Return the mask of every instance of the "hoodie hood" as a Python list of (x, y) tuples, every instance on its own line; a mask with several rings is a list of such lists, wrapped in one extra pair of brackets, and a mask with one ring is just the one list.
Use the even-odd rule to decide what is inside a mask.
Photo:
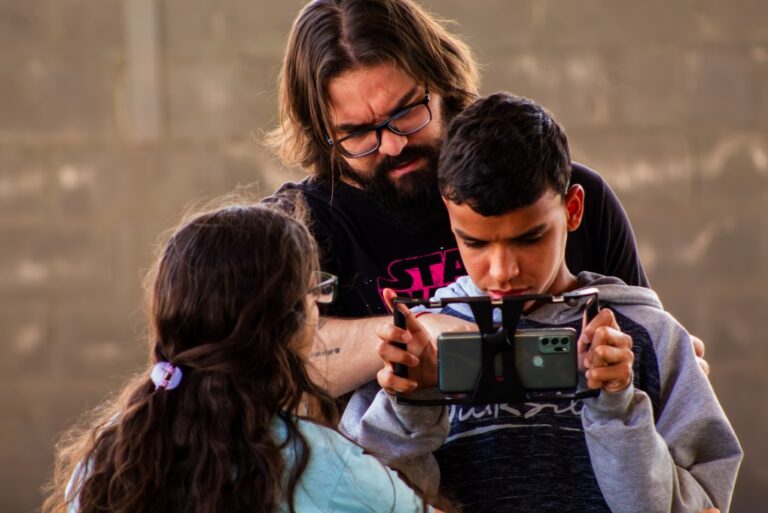
[[(621, 305), (639, 305), (651, 307), (661, 310), (663, 307), (656, 293), (648, 288), (628, 285), (618, 278), (605, 276), (586, 271), (577, 275), (578, 285), (576, 290), (593, 287), (598, 289), (600, 306)], [(570, 323), (582, 315), (584, 310), (584, 304), (580, 303), (572, 306), (562, 303), (551, 303), (542, 305), (523, 317), (532, 321), (558, 325)], [(469, 276), (462, 276), (454, 283), (437, 291), (434, 298), (482, 296), (487, 295), (475, 285)], [(444, 312), (457, 314), (461, 317), (469, 319), (473, 318), (469, 305), (465, 304), (453, 304), (443, 309)], [(500, 310), (494, 309), (494, 322), (501, 323)]]

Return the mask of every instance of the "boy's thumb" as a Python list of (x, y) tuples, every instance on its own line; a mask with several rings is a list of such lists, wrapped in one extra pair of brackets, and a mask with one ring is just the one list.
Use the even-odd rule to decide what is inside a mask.
[(393, 300), (397, 297), (397, 293), (393, 289), (389, 288), (385, 288), (382, 292), (382, 296), (385, 303), (390, 313), (393, 311)]

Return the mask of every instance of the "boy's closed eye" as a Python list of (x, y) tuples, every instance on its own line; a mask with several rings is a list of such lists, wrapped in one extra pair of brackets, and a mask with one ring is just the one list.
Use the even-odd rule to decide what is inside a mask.
[(488, 243), (489, 242), (475, 239), (470, 239), (462, 238), (461, 241), (465, 247), (475, 249), (479, 249), (487, 246)]
[(543, 236), (543, 235), (540, 234), (535, 236), (531, 236), (515, 239), (515, 243), (516, 242), (523, 245), (533, 245), (537, 243), (542, 240)]
[[(537, 227), (534, 231), (529, 232), (522, 235), (508, 240), (508, 244), (517, 244), (525, 246), (535, 245), (543, 240), (546, 231), (547, 230), (541, 227)], [(458, 238), (465, 247), (473, 249), (481, 249), (487, 246), (489, 242), (484, 240), (472, 238), (472, 237), (465, 236)]]
[(544, 224), (540, 224), (520, 235), (511, 240), (513, 242), (523, 244), (534, 244), (542, 240), (549, 230), (549, 228)]

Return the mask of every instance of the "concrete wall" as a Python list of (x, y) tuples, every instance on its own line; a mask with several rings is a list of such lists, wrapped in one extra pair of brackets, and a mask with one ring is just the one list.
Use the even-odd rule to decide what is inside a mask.
[[(39, 487), (49, 473), (54, 436), (84, 411), (96, 405), (145, 362), (146, 351), (141, 282), (160, 232), (175, 224), (184, 208), (250, 183), (262, 194), (298, 173), (282, 169), (256, 142), (261, 131), (276, 124), (275, 82), (285, 37), (301, 2), (254, 0), (0, 0), (0, 227), (0, 421), (0, 512), (30, 512), (40, 504)], [(732, 511), (745, 513), (763, 510), (768, 486), (768, 446), (762, 438), (768, 429), (768, 326), (765, 322), (768, 242), (768, 4), (758, 0), (599, 1), (595, 0), (428, 0), (425, 6), (457, 22), (454, 30), (466, 37), (483, 65), (483, 92), (505, 89), (534, 98), (552, 110), (569, 132), (575, 158), (599, 170), (616, 190), (632, 220), (647, 272), (668, 309), (707, 343), (712, 382), (747, 451)]]

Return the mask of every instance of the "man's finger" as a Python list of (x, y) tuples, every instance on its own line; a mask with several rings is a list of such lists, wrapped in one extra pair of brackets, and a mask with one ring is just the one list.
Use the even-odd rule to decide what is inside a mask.
[(707, 377), (710, 373), (710, 366), (706, 360), (700, 357), (697, 357), (697, 360), (700, 367), (704, 373)]
[(691, 335), (691, 339), (694, 349), (696, 356), (700, 358), (703, 358), (705, 354), (705, 346), (702, 340), (695, 336)]
[(695, 336), (691, 335), (691, 339), (695, 354), (697, 358), (698, 363), (705, 375), (709, 376), (710, 372), (710, 366), (708, 362), (704, 358), (706, 348), (702, 340)]

